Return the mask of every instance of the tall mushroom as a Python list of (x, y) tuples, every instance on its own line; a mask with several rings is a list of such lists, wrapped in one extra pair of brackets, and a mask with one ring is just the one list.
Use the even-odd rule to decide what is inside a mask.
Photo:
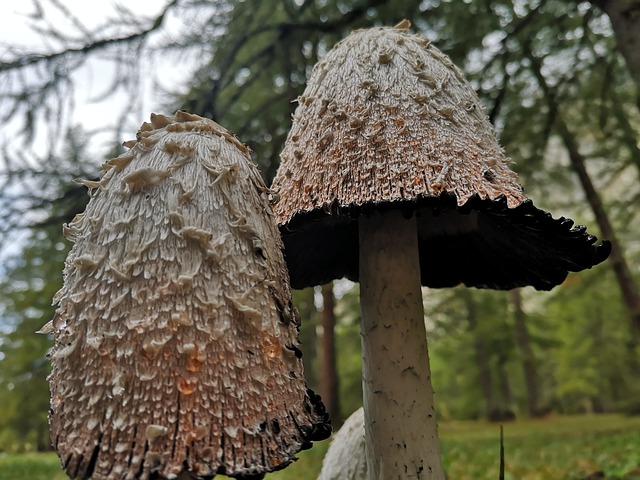
[(64, 272), (64, 285), (53, 300), (59, 304), (54, 318), (42, 330), (53, 333), (56, 341), (51, 353), (51, 440), (68, 474), (74, 478), (113, 479), (175, 478), (182, 473), (201, 479), (223, 474), (238, 478), (262, 478), (264, 473), (285, 467), (311, 441), (328, 437), (330, 431), (323, 405), (305, 384), (297, 334), (300, 321), (292, 303), (280, 236), (269, 205), (268, 192), (249, 156), (248, 148), (215, 122), (181, 111), (173, 117), (152, 114), (150, 123), (143, 124), (135, 141), (124, 143), (131, 150), (105, 163), (99, 182), (84, 182), (92, 191), (87, 209), (64, 228), (66, 237), (75, 243), (67, 259)]
[(527, 285), (546, 291), (561, 283), (569, 271), (580, 271), (603, 261), (609, 255), (610, 243), (595, 246), (595, 238), (566, 218), (555, 219), (537, 208), (525, 196), (472, 87), (452, 61), (423, 38), (409, 33), (410, 22), (404, 21), (395, 28), (376, 28), (354, 32), (338, 44), (316, 65), (299, 102), (272, 189), (277, 200), (274, 209), (284, 239), (286, 259), (294, 288), (321, 284), (344, 276), (360, 282), (361, 294), (364, 404), (369, 478), (445, 478), (440, 462), (420, 286), (449, 287), (459, 284), (483, 288), (506, 289)]

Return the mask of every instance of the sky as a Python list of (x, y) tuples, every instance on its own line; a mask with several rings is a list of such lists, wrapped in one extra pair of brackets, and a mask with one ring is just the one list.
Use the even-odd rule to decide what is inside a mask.
[[(84, 68), (80, 69), (75, 77), (76, 89), (76, 107), (72, 121), (79, 123), (89, 131), (103, 126), (106, 118), (112, 118), (119, 114), (126, 104), (127, 99), (125, 95), (116, 95), (101, 101), (95, 101), (99, 97), (103, 97), (109, 90), (114, 73), (114, 64), (103, 59), (94, 59)], [(27, 16), (37, 11), (33, 1), (16, 2), (4, 10), (0, 16), (0, 52), (5, 58), (6, 50), (5, 46), (14, 47), (28, 47), (49, 52), (62, 50), (66, 45), (58, 43), (46, 42), (29, 26), (36, 25), (41, 27), (50, 24), (62, 32), (69, 34), (77, 34), (78, 30), (65, 16), (48, 4), (50, 0), (41, 0), (44, 8), (42, 19), (36, 23)], [(58, 2), (72, 13), (89, 32), (94, 32), (96, 27), (103, 24), (108, 17), (117, 17), (113, 0), (91, 2), (80, 0), (52, 0)], [(145, 17), (153, 17), (161, 11), (168, 0), (129, 0), (125, 3), (127, 8)], [(142, 95), (140, 108), (148, 109), (153, 108), (153, 89), (146, 85)], [(156, 62), (154, 68), (167, 70), (162, 75), (167, 81), (164, 86), (172, 86), (180, 76), (176, 73), (172, 77), (169, 65), (161, 65)], [(101, 38), (102, 34), (97, 33), (94, 38)], [(135, 128), (145, 119), (140, 118)]]
[[(113, 124), (123, 110), (130, 107), (126, 95), (112, 95), (105, 99), (95, 101), (109, 89), (114, 72), (114, 65), (108, 61), (94, 60), (79, 71), (75, 78), (75, 108), (69, 121), (90, 131), (104, 127), (106, 119), (111, 119)], [(6, 49), (17, 46), (40, 50), (44, 48), (55, 51), (62, 49), (64, 45), (46, 45), (30, 27), (30, 15), (37, 11), (34, 1), (11, 2), (0, 0), (2, 7), (0, 18), (0, 61), (5, 60)], [(127, 131), (121, 141), (132, 139), (140, 124), (148, 119), (151, 112), (173, 114), (159, 111), (163, 101), (155, 96), (159, 88), (179, 89), (186, 70), (196, 66), (187, 62), (177, 67), (174, 58), (164, 62), (160, 59), (149, 65), (163, 80), (162, 86), (149, 81), (141, 86), (140, 102), (128, 116)], [(56, 0), (67, 9), (90, 31), (110, 17), (115, 15), (114, 0), (91, 1), (83, 0)], [(26, 244), (29, 231), (16, 231), (0, 247), (0, 276), (3, 275), (3, 259), (19, 253)], [(66, 18), (48, 4), (51, 0), (41, 0), (44, 5), (43, 17), (39, 25), (49, 23), (65, 33), (77, 32), (77, 28)], [(156, 16), (169, 0), (119, 0), (129, 9), (148, 17)], [(91, 145), (97, 156), (96, 171), (105, 159), (101, 156), (105, 150), (113, 145), (113, 136), (109, 133), (94, 135)], [(0, 142), (14, 134), (19, 128), (19, 122), (12, 125), (0, 125)], [(36, 152), (45, 153), (48, 143), (44, 135), (38, 135), (32, 145)], [(354, 285), (351, 281), (344, 280), (337, 284), (335, 294), (339, 298)], [(179, 22), (166, 21), (168, 31), (177, 31)], [(322, 300), (319, 290), (315, 300), (320, 308)], [(46, 125), (41, 125), (40, 132), (47, 132)], [(0, 96), (3, 87), (0, 83)], [(3, 168), (0, 162), (0, 175)]]
[[(104, 97), (109, 90), (116, 70), (114, 63), (103, 59), (94, 59), (74, 75), (75, 91), (75, 108), (69, 119), (69, 124), (80, 124), (85, 131), (94, 131), (108, 125), (115, 125), (124, 111), (130, 109), (121, 142), (133, 138), (140, 124), (148, 118), (151, 112), (168, 113), (174, 112), (160, 112), (161, 99), (155, 95), (161, 88), (178, 89), (184, 74), (183, 69), (175, 68), (175, 59), (164, 62), (160, 59), (146, 62), (145, 68), (156, 71), (162, 79), (162, 86), (150, 77), (142, 84), (139, 92), (135, 92), (136, 103), (131, 106), (129, 97), (122, 92)], [(56, 1), (76, 18), (91, 33), (109, 17), (117, 17), (113, 0), (107, 0), (91, 2), (84, 0), (42, 0), (42, 16), (36, 23), (31, 17), (38, 9), (36, 1), (10, 2), (3, 0), (0, 18), (0, 61), (7, 61), (10, 48), (23, 47), (33, 50), (50, 52), (62, 50), (66, 45), (47, 42), (32, 29), (34, 25), (42, 27), (50, 25), (70, 35), (79, 32), (69, 17), (50, 5)], [(169, 0), (119, 0), (129, 9), (144, 17), (153, 17), (161, 11)], [(0, 245), (0, 276), (2, 271), (3, 259), (20, 251), (28, 238), (28, 231), (19, 231), (14, 233)], [(96, 154), (96, 172), (104, 159), (102, 155), (114, 142), (112, 131), (94, 135), (88, 150)], [(48, 151), (50, 142), (48, 126), (41, 121), (37, 129), (38, 133), (31, 145), (35, 153), (42, 155)], [(0, 144), (13, 137), (20, 128), (22, 122), (17, 120), (0, 126)], [(60, 138), (53, 138), (59, 148), (62, 143)], [(0, 96), (4, 87), (0, 82)], [(100, 38), (100, 33), (94, 33), (95, 37)], [(4, 166), (0, 163), (0, 175)]]

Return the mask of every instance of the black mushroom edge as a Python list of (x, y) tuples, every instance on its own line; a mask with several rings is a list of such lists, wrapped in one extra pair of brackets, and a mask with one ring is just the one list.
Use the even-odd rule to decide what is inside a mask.
[(539, 290), (550, 290), (563, 282), (569, 272), (576, 272), (591, 268), (605, 260), (611, 252), (611, 244), (606, 240), (596, 246), (597, 238), (587, 233), (585, 226), (574, 226), (573, 220), (562, 217), (554, 219), (550, 213), (536, 208), (530, 199), (513, 208), (508, 208), (505, 195), (492, 199), (473, 195), (463, 206), (458, 206), (456, 196), (445, 191), (442, 195), (392, 202), (369, 203), (355, 206), (343, 206), (335, 202), (328, 207), (298, 212), (285, 224), (280, 226), (285, 246), (285, 257), (290, 273), (292, 287), (297, 289), (326, 283), (331, 280), (345, 277), (358, 282), (358, 217), (389, 209), (401, 209), (408, 218), (413, 214), (417, 216), (422, 285), (433, 288), (448, 288), (461, 283), (469, 287), (505, 290), (529, 285)]
[[(312, 425), (299, 425), (300, 437), (295, 439), (301, 442), (301, 447), (292, 446), (298, 450), (306, 450), (312, 448), (312, 442), (324, 440), (330, 437), (332, 430), (329, 416), (319, 395), (315, 394), (311, 389), (307, 389), (308, 401), (305, 401), (304, 407), (306, 411), (315, 415), (320, 421)], [(294, 458), (273, 468), (265, 468), (264, 465), (247, 465), (237, 473), (228, 472), (226, 468), (222, 466), (212, 475), (205, 475), (201, 476), (192, 474), (187, 464), (179, 478), (185, 478), (206, 480), (210, 480), (214, 478), (218, 475), (229, 475), (238, 480), (262, 480), (267, 473), (279, 471), (289, 466), (296, 458)], [(151, 474), (150, 480), (165, 480), (165, 477), (156, 472)], [(273, 419), (271, 427), (279, 431), (277, 420)], [(264, 430), (268, 427), (266, 422), (262, 426)]]

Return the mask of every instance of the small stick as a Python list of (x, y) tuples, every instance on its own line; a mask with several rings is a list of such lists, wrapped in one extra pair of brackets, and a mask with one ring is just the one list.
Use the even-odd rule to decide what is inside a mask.
[(500, 425), (500, 461), (499, 480), (504, 480), (505, 476), (504, 477), (505, 472), (504, 451), (504, 440), (503, 425)]

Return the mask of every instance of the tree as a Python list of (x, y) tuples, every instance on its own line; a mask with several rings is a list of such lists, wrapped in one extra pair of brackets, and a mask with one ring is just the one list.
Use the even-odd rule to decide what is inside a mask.
[(591, 3), (598, 6), (608, 15), (610, 19), (617, 38), (618, 48), (624, 57), (628, 65), (631, 74), (636, 84), (637, 92), (637, 104), (640, 108), (640, 59), (637, 54), (640, 47), (640, 35), (636, 26), (640, 23), (640, 2), (636, 0), (624, 1), (624, 2), (612, 0), (596, 0)]
[(359, 285), (345, 285), (345, 281), (335, 281), (334, 286), (334, 294), (336, 298), (335, 308), (336, 320), (335, 332), (337, 365), (339, 376), (339, 395), (341, 411), (345, 418), (362, 406), (362, 383), (360, 327), (361, 314), (359, 300)]
[[(434, 338), (434, 346), (431, 350), (435, 390), (438, 394), (438, 409), (442, 418), (484, 418), (495, 421), (513, 419), (518, 406), (513, 394), (513, 378), (517, 377), (514, 370), (514, 345), (512, 324), (506, 314), (507, 306), (505, 292), (481, 291), (460, 287), (450, 292), (430, 291), (426, 309), (427, 316), (436, 318), (436, 327), (430, 334), (430, 338)], [(441, 363), (448, 367), (442, 371)]]
[(305, 370), (305, 378), (309, 387), (316, 392), (320, 391), (318, 348), (318, 340), (317, 329), (319, 322), (318, 314), (314, 302), (314, 292), (313, 288), (308, 288), (303, 290), (293, 291), (292, 294), (293, 302), (300, 315), (301, 323), (299, 339), (302, 345), (304, 353), (303, 358), (303, 362)]
[(478, 372), (477, 376), (479, 385), (483, 395), (485, 404), (485, 414), (486, 418), (491, 418), (496, 407), (494, 397), (494, 385), (489, 352), (485, 343), (486, 335), (479, 331), (478, 320), (478, 314), (473, 295), (469, 290), (463, 290), (463, 297), (467, 312), (467, 317), (468, 327), (473, 339), (474, 354)]
[(519, 349), (524, 377), (527, 396), (527, 402), (528, 412), (530, 416), (534, 417), (538, 416), (542, 413), (540, 409), (539, 402), (540, 395), (539, 388), (538, 374), (528, 326), (526, 320), (526, 315), (522, 305), (522, 294), (520, 289), (515, 289), (510, 292), (510, 299), (513, 307), (514, 317), (514, 333), (515, 341)]
[(47, 336), (34, 334), (54, 316), (51, 299), (62, 283), (62, 269), (69, 246), (57, 225), (35, 229), (29, 241), (29, 246), (18, 256), (12, 258), (5, 264), (6, 276), (0, 283), (3, 295), (0, 313), (2, 320), (2, 333), (0, 337), (0, 404), (2, 413), (0, 417), (0, 451), (33, 450), (45, 450), (49, 448), (47, 421), (49, 394), (46, 378), (51, 368), (45, 355), (52, 344)]
[(603, 234), (613, 244), (611, 263), (630, 315), (630, 331), (631, 358), (635, 358), (635, 350), (640, 340), (640, 291), (637, 286), (626, 261), (622, 246), (618, 240), (611, 221), (604, 207), (603, 202), (586, 167), (586, 158), (580, 153), (577, 140), (569, 130), (568, 126), (559, 110), (558, 95), (550, 86), (542, 71), (542, 62), (529, 50), (524, 52), (531, 61), (534, 74), (544, 94), (552, 124), (550, 127), (556, 130), (567, 150), (570, 162), (573, 169), (578, 177), (587, 201), (591, 208)]
[(336, 430), (343, 424), (343, 419), (340, 408), (339, 387), (339, 379), (337, 366), (335, 334), (336, 321), (335, 308), (335, 300), (333, 292), (333, 284), (332, 282), (321, 287), (321, 291), (323, 302), (321, 314), (322, 322), (322, 351), (321, 384), (320, 392), (330, 417), (333, 426)]

